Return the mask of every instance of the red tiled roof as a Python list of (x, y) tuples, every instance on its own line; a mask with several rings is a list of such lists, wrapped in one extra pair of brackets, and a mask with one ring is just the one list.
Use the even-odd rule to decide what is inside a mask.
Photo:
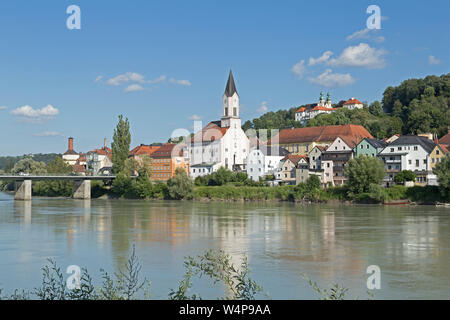
[(184, 145), (179, 145), (172, 143), (164, 143), (159, 149), (155, 151), (151, 154), (151, 158), (170, 158), (172, 157), (172, 153), (175, 147), (178, 146), (179, 150), (179, 152), (178, 156), (182, 156), (183, 154), (182, 150), (181, 149), (186, 146)]
[(212, 142), (212, 141), (221, 139), (226, 133), (229, 128), (227, 127), (220, 127), (220, 121), (215, 121), (211, 122), (200, 131), (198, 132), (191, 138), (191, 142)]
[(448, 145), (443, 144), (439, 144), (440, 149), (441, 148), (444, 153), (448, 153), (450, 148)]
[(317, 106), (312, 109), (310, 110), (312, 111), (316, 111), (320, 110), (325, 111), (333, 111), (338, 109), (336, 108), (329, 108), (322, 106)]
[(84, 165), (76, 164), (73, 167), (73, 171), (77, 173), (82, 173), (86, 171), (86, 169)]
[(350, 99), (344, 103), (344, 105), (357, 104), (363, 104), (357, 99), (353, 98), (351, 99)]
[(450, 132), (445, 135), (446, 136), (441, 137), (441, 139), (439, 139), (439, 144), (441, 144), (450, 145)]
[(130, 151), (130, 156), (137, 156), (145, 154), (150, 155), (161, 147), (162, 146), (153, 146), (141, 144)]
[(87, 152), (90, 153), (97, 153), (99, 155), (103, 155), (109, 157), (107, 158), (111, 158), (112, 156), (112, 151), (111, 149), (107, 147), (104, 147), (100, 149), (95, 149), (91, 151)]
[(274, 138), (278, 137), (280, 144), (312, 142), (332, 142), (339, 136), (344, 139), (358, 143), (365, 138), (374, 138), (365, 128), (360, 125), (351, 125), (338, 125), (326, 126), (310, 127), (291, 129), (284, 129)]
[(299, 108), (296, 112), (296, 113), (299, 112), (303, 112), (307, 109), (304, 107)]
[(282, 159), (285, 160), (289, 160), (295, 165), (299, 164), (298, 163), (302, 158), (306, 160), (307, 162), (307, 156), (303, 155), (288, 154)]

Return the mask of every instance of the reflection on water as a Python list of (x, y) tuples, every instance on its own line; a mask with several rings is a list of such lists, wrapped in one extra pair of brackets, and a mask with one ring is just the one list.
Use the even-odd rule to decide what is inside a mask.
[[(450, 298), (450, 276), (447, 266), (450, 261), (450, 210), (445, 208), (423, 207), (339, 206), (303, 206), (290, 204), (208, 203), (193, 202), (102, 200), (84, 200), (36, 198), (31, 202), (14, 201), (10, 195), (0, 193), (0, 286), (8, 290), (15, 288), (33, 288), (39, 284), (41, 268), (49, 257), (54, 258), (63, 269), (70, 264), (85, 266), (96, 276), (100, 267), (112, 272), (125, 263), (133, 243), (142, 262), (145, 276), (152, 280), (153, 298), (166, 298), (170, 288), (175, 288), (183, 273), (183, 256), (199, 254), (209, 249), (222, 249), (233, 255), (233, 260), (237, 265), (245, 254), (248, 258), (254, 279), (261, 283), (272, 298), (300, 299), (317, 297), (300, 274), (304, 272), (325, 287), (337, 281), (350, 288), (351, 296), (365, 297), (365, 273), (368, 265), (380, 265), (382, 276), (381, 289), (375, 293), (375, 298)], [(204, 286), (195, 291), (209, 293), (210, 288)]]

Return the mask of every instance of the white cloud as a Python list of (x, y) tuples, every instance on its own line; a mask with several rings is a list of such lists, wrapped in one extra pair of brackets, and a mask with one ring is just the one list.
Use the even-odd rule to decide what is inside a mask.
[(266, 113), (268, 111), (267, 102), (268, 101), (263, 101), (260, 105), (260, 107), (256, 110), (260, 113)]
[(146, 83), (154, 84), (162, 82), (163, 82), (168, 78), (165, 75), (161, 75), (161, 76), (153, 80), (146, 81), (148, 82)]
[(101, 81), (103, 78), (102, 74), (101, 76), (100, 74), (99, 77), (98, 75), (94, 81), (95, 83), (96, 81), (96, 83)]
[(58, 132), (44, 131), (46, 132), (38, 133), (33, 134), (33, 136), (42, 137), (49, 137), (62, 136), (62, 134)]
[(130, 72), (126, 72), (128, 73), (121, 74), (115, 77), (111, 78), (107, 80), (107, 84), (114, 86), (118, 86), (124, 83), (131, 82), (137, 82), (141, 83), (145, 82), (144, 80), (144, 76), (138, 73)]
[(5, 110), (8, 108), (5, 106), (0, 106), (0, 110)]
[(387, 65), (383, 57), (387, 53), (385, 50), (373, 48), (369, 45), (365, 43), (361, 43), (357, 46), (350, 46), (345, 49), (338, 58), (329, 60), (328, 65), (335, 66), (366, 67), (364, 68), (373, 69), (383, 68)]
[(198, 121), (202, 119), (203, 118), (195, 114), (194, 114), (188, 118), (189, 120)]
[(191, 82), (188, 80), (177, 80), (173, 78), (171, 78), (170, 77), (169, 82), (172, 83), (184, 86), (191, 86)]
[(126, 92), (134, 92), (144, 90), (144, 89), (141, 85), (137, 84), (132, 84), (130, 85), (123, 90)]
[(15, 115), (24, 119), (32, 120), (36, 120), (37, 121), (46, 119), (51, 118), (59, 114), (59, 110), (51, 105), (50, 104), (40, 109), (35, 109), (28, 105), (23, 106), (15, 109), (11, 111), (11, 114)]
[(440, 64), (441, 61), (432, 55), (431, 54), (428, 58), (430, 64), (432, 65), (436, 65)]
[(348, 72), (347, 74), (333, 73), (331, 69), (327, 69), (325, 72), (314, 78), (309, 78), (309, 82), (316, 84), (326, 87), (340, 87), (344, 86), (349, 85), (355, 82), (355, 80)]
[(292, 67), (291, 71), (300, 79), (302, 79), (305, 72), (306, 72), (305, 61), (303, 60), (301, 60)]
[(325, 51), (320, 57), (316, 59), (311, 57), (309, 59), (309, 66), (313, 66), (318, 64), (327, 62), (329, 59), (333, 54), (333, 52), (331, 51)]
[(375, 29), (371, 29), (365, 28), (366, 29), (359, 30), (348, 36), (346, 38), (347, 41), (355, 40), (366, 39), (374, 41), (378, 43), (380, 43), (385, 41), (385, 37), (383, 36), (376, 36), (376, 33), (380, 30)]

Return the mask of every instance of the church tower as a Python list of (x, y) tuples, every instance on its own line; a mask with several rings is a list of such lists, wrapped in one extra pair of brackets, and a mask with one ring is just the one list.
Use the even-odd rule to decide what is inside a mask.
[(239, 96), (237, 92), (233, 76), (231, 68), (223, 97), (223, 114), (221, 120), (221, 127), (230, 127), (234, 126), (237, 127), (241, 127), (241, 120), (239, 116)]

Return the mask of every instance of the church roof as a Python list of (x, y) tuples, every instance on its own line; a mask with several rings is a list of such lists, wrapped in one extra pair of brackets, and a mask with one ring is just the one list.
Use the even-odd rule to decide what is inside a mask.
[(191, 139), (192, 144), (193, 143), (206, 142), (212, 142), (216, 140), (220, 140), (226, 133), (229, 128), (230, 127), (221, 127), (220, 125), (220, 121), (212, 121), (205, 127), (200, 131), (196, 133), (195, 134)]
[(234, 94), (234, 93), (238, 93), (237, 92), (233, 76), (231, 69), (230, 70), (230, 71), (224, 94), (228, 97), (232, 97)]

